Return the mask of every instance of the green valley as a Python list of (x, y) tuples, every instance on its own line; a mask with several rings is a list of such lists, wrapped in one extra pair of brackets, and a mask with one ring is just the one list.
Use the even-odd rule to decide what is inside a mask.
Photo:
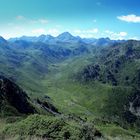
[[(33, 42), (21, 40), (13, 41), (4, 41), (0, 49), (1, 53), (0, 70), (1, 75), (8, 78), (10, 82), (16, 83), (28, 95), (30, 107), (33, 108), (33, 112), (20, 112), (11, 101), (11, 96), (9, 99), (9, 94), (12, 95), (11, 91), (6, 92), (4, 91), (11, 90), (5, 85), (1, 85), (0, 91), (3, 96), (1, 102), (5, 102), (9, 106), (5, 111), (1, 106), (1, 112), (5, 112), (1, 118), (1, 124), (2, 124), (0, 133), (1, 139), (9, 139), (10, 136), (14, 139), (71, 139), (76, 140), (81, 139), (85, 140), (100, 139), (136, 139), (136, 140), (140, 138), (140, 132), (139, 128), (140, 124), (139, 116), (139, 104), (140, 96), (139, 81), (140, 83), (139, 74), (140, 66), (139, 64), (140, 58), (139, 54), (140, 42), (133, 40), (118, 42), (110, 42), (109, 40), (107, 47), (106, 44), (101, 46), (92, 44), (88, 44), (82, 41), (77, 40), (68, 33), (64, 33), (60, 37), (68, 35), (75, 41), (65, 42), (58, 42), (51, 43), (37, 42)], [(14, 95), (15, 101), (17, 100), (17, 95)], [(14, 89), (16, 94), (18, 89)], [(18, 92), (18, 97), (22, 93)]]

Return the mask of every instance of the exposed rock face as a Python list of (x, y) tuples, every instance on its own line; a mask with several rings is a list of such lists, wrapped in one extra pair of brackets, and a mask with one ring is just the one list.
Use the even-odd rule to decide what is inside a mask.
[(80, 81), (92, 81), (90, 80), (96, 81), (94, 80), (99, 81), (103, 83), (107, 83), (114, 86), (120, 86), (118, 85), (129, 86), (136, 86), (138, 89), (140, 86), (140, 70), (139, 66), (140, 56), (140, 43), (139, 41), (135, 41), (131, 40), (126, 42), (112, 45), (101, 49), (99, 55), (98, 52), (95, 56), (94, 61), (89, 64), (82, 69), (78, 74), (78, 78), (76, 78)]
[(56, 107), (54, 106), (52, 106), (54, 105), (46, 101), (41, 101), (38, 99), (37, 98), (37, 102), (41, 107), (42, 108), (48, 112), (54, 115), (59, 115), (60, 113)]
[(100, 69), (99, 65), (87, 65), (89, 66), (85, 67), (81, 73), (79, 73), (78, 78), (79, 79), (83, 81), (87, 81), (100, 79), (99, 78), (100, 73)]
[(27, 114), (36, 112), (35, 111), (35, 109), (31, 106), (29, 102), (29, 98), (25, 92), (18, 86), (14, 83), (8, 79), (2, 76), (0, 76), (0, 105), (3, 101), (5, 106), (5, 104), (8, 104), (14, 108), (20, 113)]
[(129, 110), (132, 114), (138, 117), (140, 117), (140, 92), (138, 91), (136, 91), (134, 95), (130, 97), (130, 99), (129, 106), (130, 104)]

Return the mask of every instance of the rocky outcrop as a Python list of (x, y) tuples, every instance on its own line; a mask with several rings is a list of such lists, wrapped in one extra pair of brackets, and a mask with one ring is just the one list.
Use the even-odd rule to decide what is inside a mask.
[(49, 102), (45, 101), (42, 101), (38, 99), (36, 100), (37, 104), (39, 104), (41, 108), (42, 108), (46, 111), (54, 115), (60, 115), (59, 111), (58, 110), (54, 105)]
[(77, 79), (78, 79), (82, 81), (86, 81), (95, 80), (99, 79), (100, 71), (100, 66), (98, 65), (89, 65), (86, 67), (78, 74)]
[(6, 106), (7, 104), (16, 110), (20, 113), (25, 114), (35, 113), (36, 112), (34, 108), (34, 106), (33, 108), (29, 102), (30, 99), (29, 98), (25, 92), (17, 85), (8, 79), (2, 76), (0, 76), (0, 106), (1, 104), (0, 110), (2, 110), (2, 106)]

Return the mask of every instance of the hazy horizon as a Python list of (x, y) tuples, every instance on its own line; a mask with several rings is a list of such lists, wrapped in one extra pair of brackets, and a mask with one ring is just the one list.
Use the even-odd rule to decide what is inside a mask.
[(133, 39), (129, 38), (131, 39), (124, 39), (126, 38), (122, 39), (112, 39), (109, 37), (108, 36), (104, 37), (98, 37), (100, 38), (92, 37), (82, 37), (78, 35), (74, 35), (71, 33), (66, 31), (64, 32), (63, 32), (57, 35), (46, 34), (34, 35), (24, 35), (18, 36), (7, 38), (6, 38), (2, 36), (0, 36), (6, 40), (15, 39), (15, 38), (19, 39), (23, 37), (30, 37), (28, 38), (32, 37), (39, 38), (37, 37), (46, 36), (51, 36), (55, 38), (56, 38), (61, 35), (65, 33), (69, 33), (74, 37), (78, 37), (82, 39), (97, 39), (97, 40), (102, 38), (106, 39), (115, 40), (135, 40), (139, 41), (140, 39), (136, 38), (136, 39), (131, 38)]

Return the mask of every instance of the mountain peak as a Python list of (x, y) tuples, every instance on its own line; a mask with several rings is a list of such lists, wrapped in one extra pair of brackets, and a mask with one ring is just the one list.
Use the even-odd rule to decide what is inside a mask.
[(59, 35), (58, 34), (58, 38), (60, 36), (73, 36), (68, 32), (64, 32)]
[(43, 34), (41, 35), (37, 38), (44, 39), (48, 38), (49, 39), (54, 37), (50, 35), (45, 35)]
[(81, 39), (78, 37), (76, 37), (72, 35), (68, 32), (65, 32), (61, 34), (56, 37), (56, 39), (62, 42), (77, 42)]
[(41, 42), (47, 42), (54, 39), (54, 37), (50, 35), (45, 35), (43, 34), (38, 37), (36, 39), (37, 43), (38, 41)]
[(59, 39), (67, 39), (76, 38), (73, 36), (68, 32), (63, 32), (65, 33), (62, 33), (56, 37)]

